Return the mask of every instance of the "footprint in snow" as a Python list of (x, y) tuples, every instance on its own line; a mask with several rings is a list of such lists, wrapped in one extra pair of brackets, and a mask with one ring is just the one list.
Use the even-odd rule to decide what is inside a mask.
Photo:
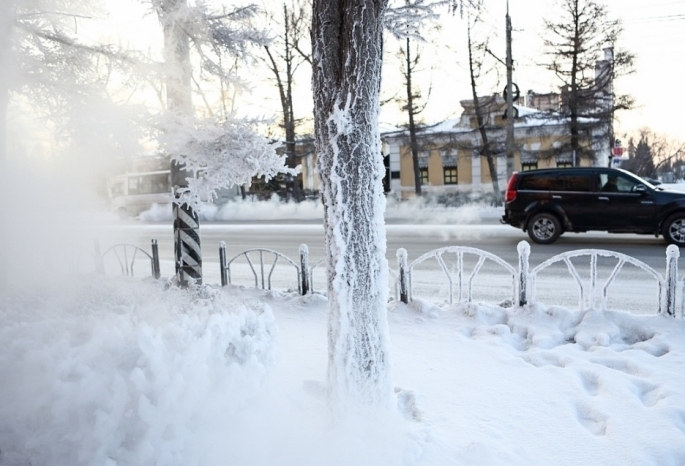
[(554, 354), (550, 352), (534, 352), (536, 353), (527, 354), (521, 357), (524, 361), (536, 367), (542, 367), (551, 365), (557, 367), (562, 368), (566, 366), (568, 362), (566, 359), (563, 359)]
[(597, 396), (599, 390), (600, 384), (600, 380), (598, 375), (594, 373), (588, 371), (584, 371), (579, 373), (580, 379), (584, 389), (591, 396)]
[(590, 360), (590, 362), (614, 370), (638, 377), (644, 377), (650, 373), (647, 370), (627, 360), (610, 358), (596, 358)]
[(577, 418), (581, 425), (594, 435), (601, 436), (606, 435), (607, 425), (607, 416), (592, 407), (582, 404), (578, 404), (576, 407), (576, 412)]
[(634, 383), (632, 390), (645, 407), (652, 407), (658, 403), (662, 399), (666, 397), (660, 390), (661, 386), (644, 381), (638, 381)]

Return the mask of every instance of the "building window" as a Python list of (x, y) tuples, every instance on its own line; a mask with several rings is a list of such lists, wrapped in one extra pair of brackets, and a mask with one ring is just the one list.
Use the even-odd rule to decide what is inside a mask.
[(391, 179), (400, 179), (400, 171), (391, 171)]
[(539, 167), (537, 161), (533, 161), (535, 162), (522, 162), (521, 167), (521, 171), (524, 171), (535, 170)]
[(557, 168), (573, 168), (573, 163), (568, 161), (562, 162), (557, 161), (556, 164)]
[(427, 167), (425, 168), (420, 168), (420, 174), (421, 184), (423, 185), (427, 185), (429, 181), (428, 174), (428, 169)]
[(443, 165), (453, 166), (456, 165), (457, 161), (457, 155), (455, 150), (451, 149), (446, 149), (441, 151)]
[(423, 168), (428, 166), (428, 161), (430, 153), (427, 151), (422, 151), (418, 153), (418, 158), (419, 166)]
[(457, 167), (444, 167), (443, 170), (444, 179), (444, 183), (445, 185), (450, 184), (458, 184), (458, 174)]

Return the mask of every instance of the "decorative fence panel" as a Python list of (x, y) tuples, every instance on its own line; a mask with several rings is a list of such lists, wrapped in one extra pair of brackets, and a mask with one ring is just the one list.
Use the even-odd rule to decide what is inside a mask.
[(153, 253), (151, 254), (141, 248), (131, 244), (118, 244), (111, 247), (104, 252), (99, 258), (100, 262), (97, 269), (105, 273), (105, 259), (109, 257), (116, 259), (115, 265), (118, 265), (121, 275), (134, 276), (134, 272), (137, 261), (149, 261), (151, 276), (158, 279), (160, 275), (159, 263), (156, 240), (152, 240)]
[[(244, 257), (252, 273), (254, 279), (255, 287), (258, 288), (272, 290), (272, 277), (275, 269), (280, 260), (295, 270), (297, 282), (298, 290), (301, 294), (307, 294), (310, 290), (310, 277), (308, 273), (308, 249), (306, 245), (300, 245), (300, 266), (288, 257), (274, 250), (263, 248), (256, 248), (243, 251), (233, 257), (229, 260), (226, 259), (226, 246), (223, 241), (220, 245), (220, 260), (221, 286), (232, 285), (232, 280), (231, 267), (238, 258)], [(264, 255), (273, 260), (269, 262), (270, 268), (266, 270), (264, 259)], [(258, 256), (258, 262), (254, 263), (250, 255), (251, 254)]]
[[(609, 300), (608, 291), (627, 263), (654, 278), (657, 285), (657, 307), (659, 315), (676, 316), (678, 287), (685, 298), (685, 278), (679, 280), (677, 263), (680, 255), (678, 247), (672, 245), (667, 248), (665, 273), (662, 274), (642, 261), (621, 253), (600, 249), (584, 249), (558, 254), (531, 268), (529, 264), (531, 246), (524, 240), (517, 245), (518, 267), (513, 266), (500, 257), (480, 249), (462, 246), (452, 246), (440, 248), (427, 252), (408, 265), (406, 249), (400, 248), (397, 252), (398, 270), (389, 269), (390, 287), (394, 282), (395, 299), (407, 303), (412, 302), (414, 276), (421, 271), (416, 267), (434, 259), (448, 284), (448, 303), (472, 302), (474, 281), (488, 260), (511, 277), (510, 295), (515, 306), (522, 306), (537, 299), (538, 277), (556, 264), (563, 264), (577, 286), (579, 309), (607, 309)], [(242, 251), (228, 260), (226, 254), (226, 245), (222, 242), (219, 249), (221, 280), (221, 286), (232, 284), (232, 267), (239, 258), (244, 257), (256, 288), (272, 289), (272, 277), (277, 266), (284, 265), (294, 271), (298, 291), (303, 295), (314, 292), (314, 270), (326, 265), (326, 260), (319, 260), (310, 266), (308, 246), (300, 245), (298, 262), (275, 250), (259, 248)], [(116, 244), (100, 254), (99, 243), (95, 243), (94, 261), (96, 272), (104, 273), (104, 259), (110, 257), (116, 260), (120, 273), (133, 276), (136, 260), (149, 261), (152, 277), (160, 278), (159, 256), (157, 242), (154, 238), (151, 242), (152, 253), (131, 244)], [(598, 261), (599, 257), (616, 259), (616, 264), (602, 284), (598, 278)], [(576, 265), (571, 260), (576, 258), (589, 258), (589, 284), (583, 281)], [(446, 255), (456, 256), (456, 267), (451, 272), (445, 260)], [(469, 272), (465, 266), (464, 256), (474, 256), (477, 260)], [(681, 298), (680, 315), (685, 317), (685, 299)]]
[[(509, 264), (499, 257), (485, 251), (476, 248), (460, 246), (450, 246), (429, 251), (413, 261), (410, 265), (406, 266), (406, 251), (402, 249), (398, 251), (399, 285), (401, 300), (407, 303), (413, 299), (413, 279), (414, 269), (423, 262), (432, 259), (436, 260), (448, 281), (449, 291), (448, 301), (451, 305), (454, 301), (455, 278), (450, 272), (443, 257), (447, 254), (455, 254), (457, 259), (456, 281), (457, 295), (457, 302), (472, 302), (473, 279), (477, 276), (486, 260), (489, 260), (500, 266), (512, 276), (512, 298), (516, 301), (517, 281), (517, 271)], [(464, 254), (478, 256), (478, 261), (465, 281)], [(464, 294), (464, 287), (467, 292)], [(401, 291), (406, 289), (406, 292)]]
[[(552, 257), (531, 270), (529, 265), (530, 245), (523, 240), (517, 246), (519, 266), (517, 270), (499, 257), (478, 249), (458, 246), (436, 249), (422, 255), (407, 267), (406, 251), (402, 249), (398, 250), (399, 279), (396, 286), (399, 290), (400, 300), (408, 304), (412, 299), (412, 277), (415, 266), (430, 258), (436, 258), (448, 281), (449, 287), (449, 303), (453, 304), (454, 281), (446, 266), (442, 256), (448, 252), (458, 254), (457, 268), (458, 302), (463, 301), (464, 272), (463, 263), (463, 253), (479, 255), (479, 261), (468, 276), (466, 302), (472, 302), (472, 282), (487, 258), (501, 266), (513, 276), (512, 293), (514, 298), (513, 302), (520, 306), (536, 300), (538, 275), (553, 264), (563, 262), (577, 285), (579, 294), (579, 306), (581, 310), (595, 307), (597, 303), (597, 292), (601, 291), (601, 309), (606, 309), (608, 305), (608, 290), (625, 264), (630, 264), (644, 271), (656, 280), (658, 288), (657, 303), (658, 313), (670, 316), (676, 316), (676, 294), (679, 283), (677, 265), (680, 250), (672, 244), (666, 250), (666, 274), (662, 275), (644, 262), (621, 253), (597, 249), (585, 249), (566, 252)], [(597, 284), (597, 260), (599, 256), (616, 258), (617, 263), (600, 290)], [(588, 290), (571, 260), (577, 257), (590, 257), (590, 285)], [(685, 298), (681, 306), (681, 315), (685, 316)], [(685, 278), (681, 285), (685, 297)]]

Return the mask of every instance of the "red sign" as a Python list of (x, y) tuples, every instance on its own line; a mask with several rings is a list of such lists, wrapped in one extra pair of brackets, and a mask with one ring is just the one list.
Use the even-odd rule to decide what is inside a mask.
[(612, 155), (613, 156), (622, 156), (624, 151), (624, 148), (620, 147), (614, 147), (611, 149)]

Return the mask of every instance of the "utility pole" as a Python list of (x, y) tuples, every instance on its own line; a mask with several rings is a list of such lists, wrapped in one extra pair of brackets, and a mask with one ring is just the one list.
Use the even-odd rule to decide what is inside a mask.
[(513, 104), (514, 95), (513, 94), (513, 80), (512, 39), (511, 34), (512, 32), (511, 19), (509, 15), (509, 3), (507, 0), (506, 25), (506, 63), (507, 73), (506, 98), (507, 110), (506, 133), (506, 156), (507, 180), (511, 177), (514, 171), (514, 120), (515, 116)]

